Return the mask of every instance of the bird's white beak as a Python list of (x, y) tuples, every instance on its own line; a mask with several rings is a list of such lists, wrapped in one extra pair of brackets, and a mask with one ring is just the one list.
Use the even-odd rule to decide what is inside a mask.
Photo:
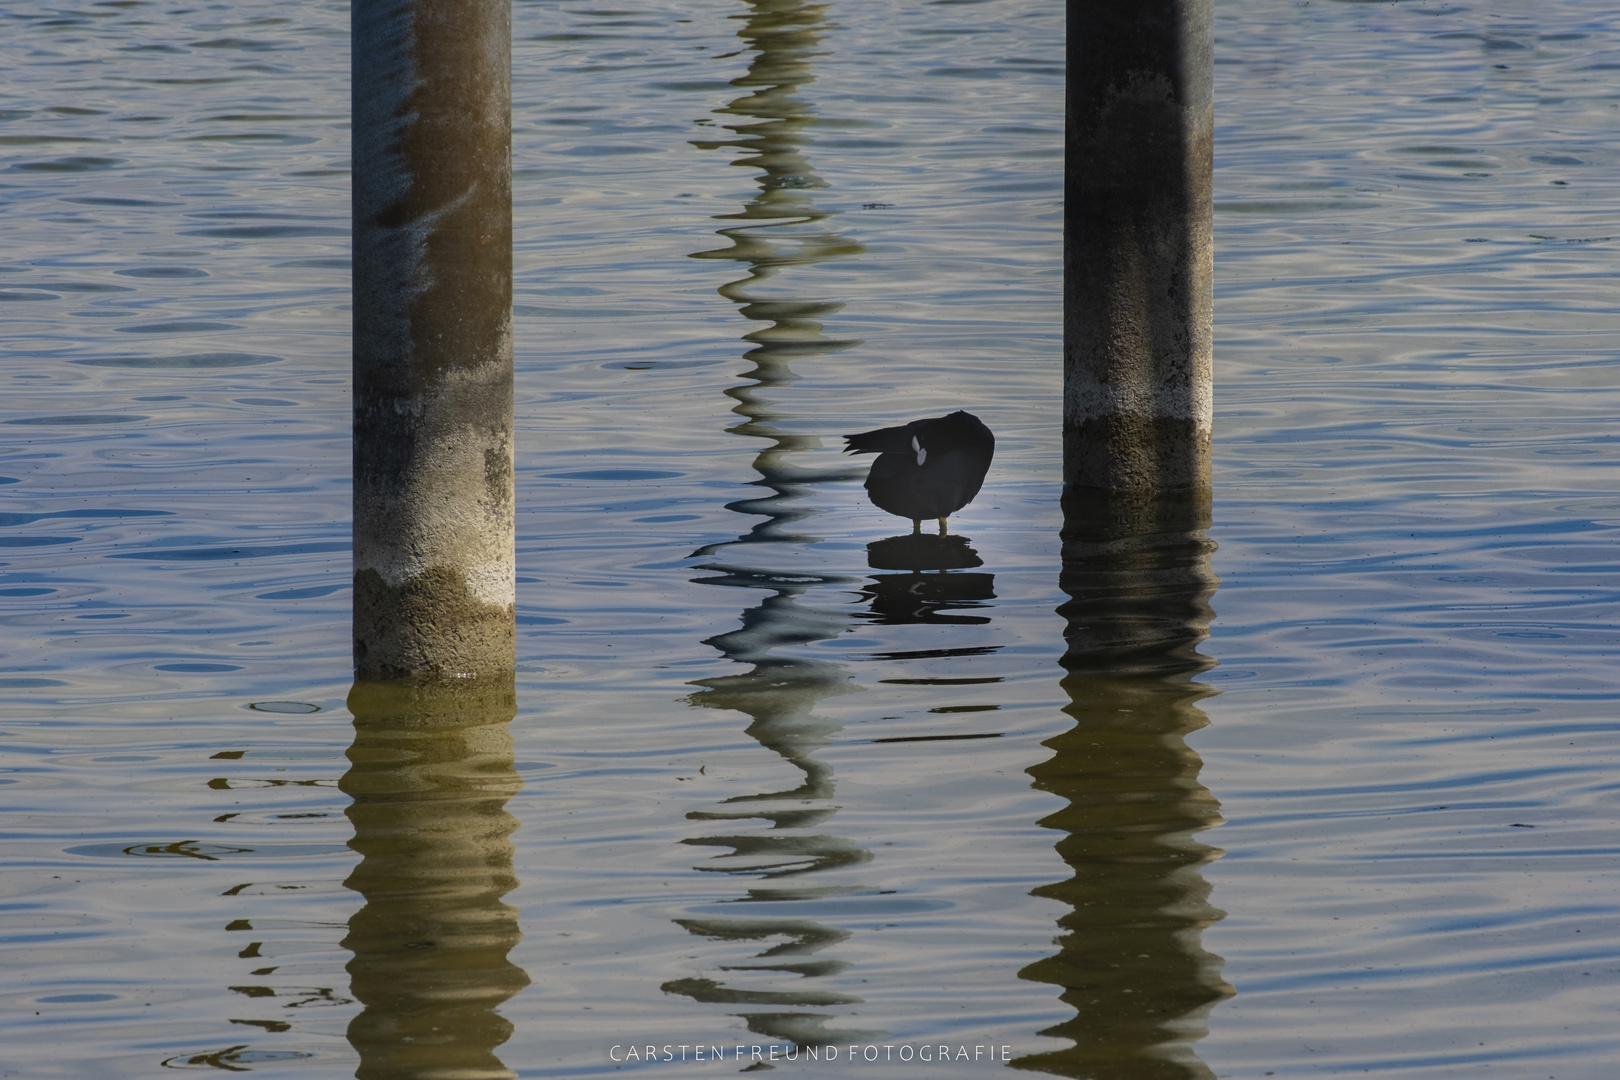
[(919, 467), (923, 466), (928, 452), (921, 446), (918, 438), (913, 436), (911, 443), (913, 449), (916, 453), (916, 463)]

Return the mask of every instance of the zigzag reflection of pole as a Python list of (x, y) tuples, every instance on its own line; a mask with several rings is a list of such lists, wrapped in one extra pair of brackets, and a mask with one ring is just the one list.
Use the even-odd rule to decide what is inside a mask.
[[(726, 390), (741, 420), (729, 432), (770, 442), (753, 460), (760, 495), (730, 503), (728, 509), (764, 518), (736, 540), (700, 549), (704, 584), (763, 590), (766, 598), (743, 612), (741, 628), (706, 640), (728, 659), (751, 666), (745, 673), (695, 681), (692, 704), (741, 712), (752, 719), (746, 732), (803, 774), (796, 786), (728, 799), (719, 809), (689, 813), (691, 821), (769, 824), (766, 833), (737, 830), (688, 838), (689, 845), (729, 849), (701, 870), (756, 878), (744, 900), (758, 903), (812, 901), (850, 891), (850, 886), (812, 884), (805, 876), (867, 862), (872, 854), (847, 839), (817, 829), (836, 813), (832, 770), (814, 757), (841, 726), (813, 713), (817, 701), (857, 689), (839, 664), (776, 651), (834, 636), (851, 626), (848, 613), (800, 604), (799, 599), (817, 586), (855, 585), (857, 578), (758, 566), (761, 546), (815, 543), (801, 526), (814, 512), (800, 505), (807, 485), (859, 475), (847, 469), (813, 470), (791, 465), (791, 455), (820, 446), (820, 439), (782, 431), (779, 422), (792, 418), (767, 395), (796, 381), (790, 362), (859, 344), (825, 337), (820, 320), (841, 310), (841, 301), (804, 299), (768, 287), (782, 269), (860, 254), (864, 248), (825, 226), (832, 213), (815, 205), (810, 192), (824, 186), (804, 156), (815, 111), (794, 92), (813, 78), (809, 64), (821, 39), (824, 8), (797, 0), (753, 0), (739, 35), (755, 53), (747, 72), (732, 83), (750, 92), (718, 110), (734, 139), (694, 142), (702, 149), (737, 148), (746, 152), (733, 163), (762, 170), (755, 196), (718, 231), (731, 245), (692, 256), (744, 263), (746, 275), (718, 289), (747, 318), (766, 325), (747, 333), (750, 381)], [(862, 999), (842, 991), (803, 985), (805, 980), (836, 975), (846, 964), (817, 954), (847, 939), (849, 932), (801, 916), (774, 916), (762, 907), (749, 918), (687, 918), (676, 921), (689, 932), (714, 942), (747, 946), (770, 943), (745, 963), (725, 964), (726, 981), (699, 976), (665, 982), (664, 991), (707, 1003), (744, 1006), (739, 1015), (753, 1033), (809, 1047), (880, 1034), (828, 1026), (831, 1015), (805, 1010), (856, 1004)], [(789, 988), (779, 989), (775, 976), (793, 975)]]

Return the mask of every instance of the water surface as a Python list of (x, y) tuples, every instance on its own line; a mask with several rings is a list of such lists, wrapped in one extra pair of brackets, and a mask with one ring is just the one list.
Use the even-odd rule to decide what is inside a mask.
[[(0, 271), (0, 586), (7, 1060), (0, 1074), (167, 1076), (172, 1068), (327, 1077), (367, 1068), (578, 1077), (625, 1070), (625, 1045), (1004, 1047), (1019, 1068), (1066, 1076), (1606, 1076), (1615, 1052), (1615, 527), (1615, 140), (1620, 24), (1585, 4), (1222, 4), (1217, 45), (1217, 438), (1211, 562), (1209, 669), (1176, 683), (1065, 674), (1057, 534), (1062, 13), (1056, 3), (808, 4), (790, 0), (515, 7), (520, 661), (516, 699), (450, 718), (385, 704), (348, 710), (347, 6), (240, 1), (215, 8), (125, 2), (4, 15), (0, 185), (9, 231)], [(985, 492), (928, 548), (866, 502), (837, 435), (968, 406), (998, 433)], [(988, 1075), (980, 1062), (775, 1062), (802, 1075)], [(741, 1069), (729, 1060), (653, 1066), (702, 1077)]]

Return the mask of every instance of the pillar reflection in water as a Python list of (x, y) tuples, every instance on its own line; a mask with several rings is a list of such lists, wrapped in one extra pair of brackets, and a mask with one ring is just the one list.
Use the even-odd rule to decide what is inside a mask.
[[(819, 700), (856, 689), (837, 664), (770, 654), (775, 646), (807, 642), (839, 632), (849, 621), (797, 605), (797, 592), (782, 590), (744, 613), (744, 628), (708, 641), (730, 659), (751, 665), (747, 672), (697, 681), (692, 704), (744, 713), (751, 721), (745, 732), (797, 770), (798, 780), (773, 790), (727, 799), (714, 809), (689, 812), (688, 818), (707, 827), (684, 843), (724, 851), (695, 869), (747, 878), (751, 882), (734, 903), (747, 904), (747, 915), (676, 919), (688, 932), (721, 944), (758, 948), (748, 960), (719, 965), (714, 975), (665, 982), (662, 990), (702, 1002), (745, 1007), (736, 1013), (755, 1034), (805, 1047), (870, 1038), (881, 1033), (836, 1026), (836, 1013), (806, 1011), (861, 1003), (860, 997), (835, 988), (822, 988), (813, 980), (839, 975), (849, 964), (825, 952), (848, 938), (850, 932), (801, 914), (805, 908), (860, 889), (848, 882), (819, 884), (812, 877), (869, 862), (871, 853), (827, 827), (837, 810), (832, 769), (812, 755), (835, 736), (840, 725), (813, 713)], [(791, 905), (792, 914), (771, 914), (771, 904)]]
[(515, 713), (515, 695), (510, 676), (493, 686), (356, 684), (348, 699), (356, 730), (341, 788), (353, 801), (347, 812), (355, 833), (350, 845), (363, 858), (345, 884), (363, 898), (342, 944), (354, 954), (348, 965), (352, 994), (365, 1008), (349, 1025), (348, 1038), (360, 1056), (360, 1080), (387, 1080), (514, 1077), (495, 1053), (513, 1029), (496, 1009), (529, 983), (526, 974), (507, 957), (520, 938), (517, 910), (501, 901), (516, 885), (510, 836), (517, 824), (504, 805), (520, 788), (507, 723)]
[(1201, 948), (1201, 930), (1223, 916), (1210, 903), (1200, 868), (1221, 854), (1195, 836), (1220, 822), (1218, 802), (1197, 780), (1202, 762), (1183, 740), (1208, 721), (1196, 703), (1215, 692), (1190, 680), (1213, 663), (1195, 651), (1207, 632), (1216, 580), (1210, 567), (1208, 491), (1148, 499), (1066, 496), (1062, 580), (1066, 642), (1064, 687), (1073, 728), (1045, 742), (1054, 756), (1028, 770), (1036, 787), (1062, 797), (1068, 805), (1040, 823), (1062, 832), (1056, 848), (1073, 875), (1034, 892), (1067, 904), (1056, 954), (1024, 968), (1021, 978), (1057, 985), (1076, 1016), (1041, 1033), (1074, 1041), (1072, 1048), (1017, 1058), (1014, 1067), (1095, 1080), (1189, 1080), (1214, 1076), (1193, 1049), (1212, 1005), (1232, 992), (1220, 975), (1221, 959)]
[[(816, 112), (796, 91), (813, 79), (810, 64), (823, 34), (824, 7), (795, 0), (751, 0), (739, 34), (752, 56), (747, 73), (731, 82), (749, 92), (715, 111), (734, 138), (696, 142), (701, 149), (740, 149), (735, 165), (759, 169), (758, 190), (740, 212), (718, 218), (739, 223), (717, 230), (731, 246), (694, 254), (696, 258), (739, 261), (747, 273), (718, 291), (760, 326), (745, 335), (750, 381), (726, 390), (742, 420), (730, 432), (769, 441), (754, 459), (759, 495), (728, 504), (733, 511), (762, 518), (736, 540), (700, 549), (702, 584), (764, 591), (764, 598), (743, 611), (740, 628), (705, 641), (747, 671), (693, 682), (692, 704), (746, 714), (748, 734), (792, 767), (788, 782), (687, 815), (706, 829), (684, 843), (723, 851), (695, 869), (747, 878), (751, 883), (734, 902), (748, 914), (678, 919), (686, 931), (748, 956), (716, 965), (712, 974), (665, 982), (663, 991), (707, 1003), (742, 1007), (737, 1014), (754, 1034), (807, 1047), (879, 1034), (836, 1025), (836, 1012), (813, 1011), (860, 1003), (860, 997), (815, 981), (838, 975), (848, 964), (827, 953), (851, 935), (804, 913), (805, 909), (859, 888), (851, 883), (818, 883), (814, 878), (867, 862), (871, 853), (826, 828), (836, 811), (832, 769), (813, 755), (836, 735), (840, 724), (815, 714), (818, 701), (857, 689), (839, 664), (777, 651), (835, 636), (852, 625), (848, 612), (804, 602), (816, 587), (854, 585), (854, 578), (816, 571), (806, 546), (820, 539), (804, 531), (806, 485), (860, 476), (848, 466), (820, 471), (791, 465), (791, 455), (821, 446), (819, 438), (792, 433), (782, 426), (793, 415), (777, 406), (773, 395), (797, 381), (789, 363), (858, 344), (826, 337), (819, 320), (839, 311), (842, 302), (798, 297), (774, 281), (783, 270), (864, 251), (827, 226), (832, 214), (815, 206), (811, 192), (824, 186), (806, 156)], [(773, 914), (772, 904), (792, 905), (790, 913)]]

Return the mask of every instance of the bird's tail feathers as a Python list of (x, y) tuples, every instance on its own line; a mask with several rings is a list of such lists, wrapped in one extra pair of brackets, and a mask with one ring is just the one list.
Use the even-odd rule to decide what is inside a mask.
[(911, 441), (912, 433), (909, 426), (897, 426), (844, 436), (846, 443), (845, 452), (857, 454), (865, 453), (905, 452), (912, 449)]

